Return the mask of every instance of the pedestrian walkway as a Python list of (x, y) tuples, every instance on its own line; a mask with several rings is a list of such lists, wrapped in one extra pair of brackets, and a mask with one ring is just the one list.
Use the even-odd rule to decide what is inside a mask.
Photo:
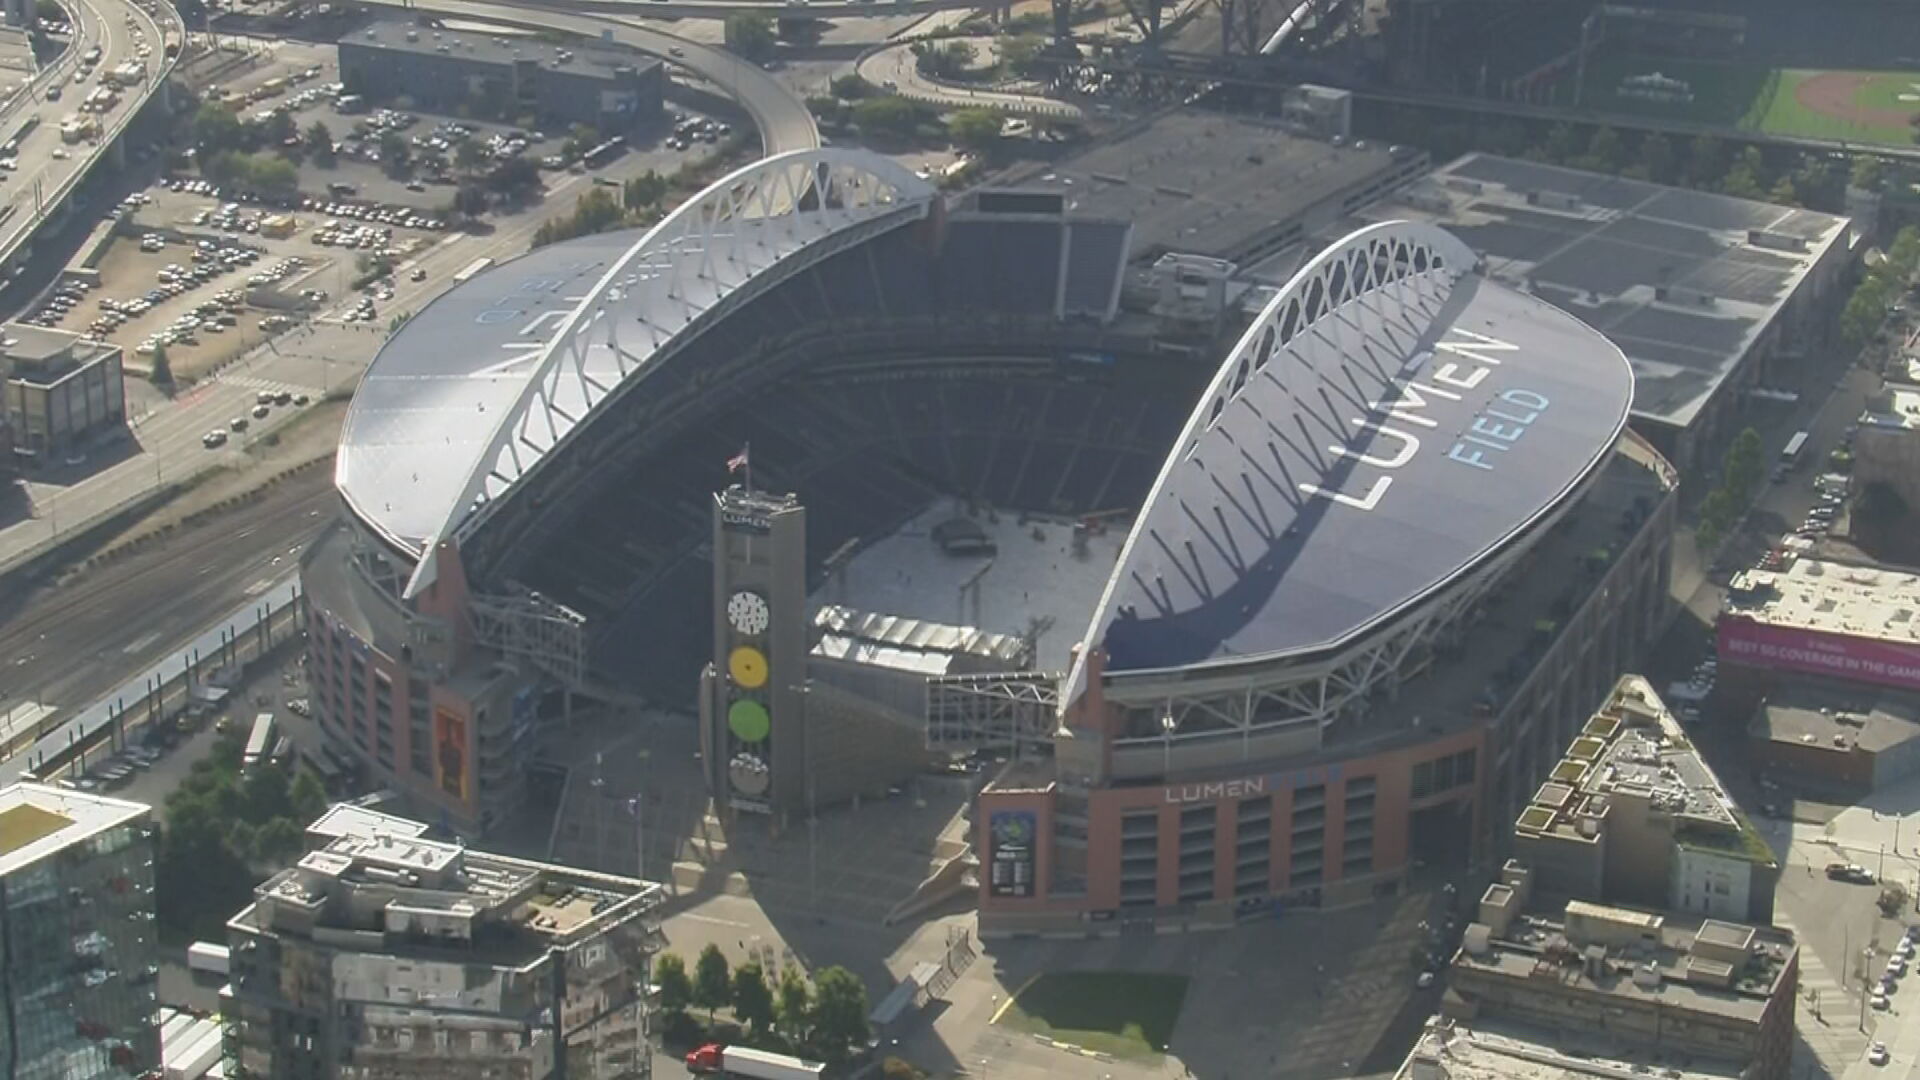
[[(1819, 1071), (1831, 1076), (1841, 1076), (1852, 1063), (1861, 1058), (1870, 1040), (1860, 1029), (1859, 998), (1847, 992), (1841, 981), (1812, 949), (1803, 944), (1799, 956), (1799, 1000), (1796, 1011), (1796, 1023), (1803, 1047), (1812, 1052), (1817, 1062), (1795, 1061), (1794, 1076), (1810, 1076), (1809, 1067), (1817, 1065)], [(1775, 923), (1803, 940), (1789, 917), (1776, 910)]]

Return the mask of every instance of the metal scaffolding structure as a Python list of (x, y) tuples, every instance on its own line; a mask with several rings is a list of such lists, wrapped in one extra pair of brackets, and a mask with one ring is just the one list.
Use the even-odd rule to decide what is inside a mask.
[(1006, 672), (998, 673), (935, 677), (928, 680), (927, 745), (932, 751), (967, 752), (980, 749), (1012, 749), (1016, 754), (1050, 745), (1056, 725), (1061, 674), (1045, 672)]

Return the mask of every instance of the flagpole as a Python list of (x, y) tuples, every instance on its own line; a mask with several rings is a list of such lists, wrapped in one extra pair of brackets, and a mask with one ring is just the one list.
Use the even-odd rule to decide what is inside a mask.
[(751, 445), (749, 440), (743, 446), (743, 452), (746, 490), (750, 496), (753, 492), (751, 454)]

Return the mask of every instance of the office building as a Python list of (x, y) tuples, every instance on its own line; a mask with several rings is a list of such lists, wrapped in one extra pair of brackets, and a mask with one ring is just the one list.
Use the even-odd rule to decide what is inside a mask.
[(1644, 677), (1622, 676), (1602, 707), (1590, 718), (1514, 824), (1513, 854), (1532, 869), (1539, 893), (1652, 907), (1770, 925), (1780, 864)]
[(1580, 900), (1534, 904), (1532, 870), (1512, 860), (1486, 892), (1449, 970), (1443, 1016), (1475, 1026), (1491, 1021), (1523, 1027), (1535, 1041), (1558, 1047), (1588, 1049), (1616, 1058), (1631, 1054), (1642, 1067), (1629, 1072), (1659, 1075), (1672, 1066), (1717, 1062), (1751, 1080), (1789, 1080), (1800, 950), (1790, 932), (1690, 914), (1653, 912)]
[(592, 127), (607, 135), (623, 132), (658, 115), (665, 83), (665, 66), (635, 50), (584, 42), (562, 45), (525, 35), (503, 36), (478, 30), (454, 31), (422, 26), (400, 19), (381, 19), (342, 38), (338, 44), (338, 68), (347, 92), (375, 101), (453, 113), (461, 110), (514, 122), (528, 114), (557, 132), (574, 123)]
[(84, 452), (88, 444), (105, 433), (123, 430), (126, 417), (121, 348), (62, 331), (11, 322), (0, 329), (0, 371), (5, 371), (4, 397), (0, 399), (0, 411), (6, 415), (0, 429), (11, 431), (11, 450), (22, 465), (58, 465)]
[(654, 914), (662, 890), (640, 881), (483, 853), (414, 834), (417, 824), (367, 810), (325, 816), (307, 833), (314, 850), (257, 888), (254, 901), (229, 922), (231, 982), (222, 1007), (227, 1029), (227, 1076), (279, 1080), (569, 1080), (611, 1080), (649, 1076), (648, 1009), (643, 990), (658, 929)]
[(1540, 1031), (1487, 1020), (1476, 1020), (1470, 1025), (1437, 1017), (1430, 1020), (1420, 1039), (1393, 1080), (1617, 1080), (1630, 1076), (1656, 1076), (1663, 1080), (1741, 1080), (1743, 1072), (1723, 1062), (1688, 1060), (1631, 1047), (1607, 1046), (1619, 1056), (1609, 1056), (1581, 1045), (1562, 1045), (1580, 1042), (1571, 1031), (1557, 1033), (1558, 1039), (1542, 1040)]
[(1798, 789), (1824, 792), (1847, 802), (1920, 773), (1920, 697), (1886, 690), (1848, 688), (1830, 684), (1780, 686), (1753, 709), (1748, 728), (1748, 755), (1756, 768), (1791, 778)]
[(17, 784), (0, 791), (0, 1003), (0, 1067), (6, 1076), (35, 1080), (102, 1080), (139, 1075), (160, 1065), (160, 1037), (155, 1022), (155, 985), (158, 957), (153, 874), (157, 843), (148, 806), (35, 784)]
[(1882, 390), (1869, 401), (1860, 419), (1854, 443), (1853, 488), (1856, 495), (1863, 495), (1871, 485), (1884, 485), (1910, 508), (1920, 507), (1920, 369), (1920, 361), (1908, 361), (1897, 378), (1889, 378)]
[(1920, 576), (1907, 571), (1827, 559), (1796, 557), (1777, 570), (1753, 569), (1737, 574), (1730, 582), (1717, 627), (1720, 695), (1742, 711), (1782, 687), (1797, 682), (1857, 690), (1873, 686), (1908, 694), (1920, 689)]

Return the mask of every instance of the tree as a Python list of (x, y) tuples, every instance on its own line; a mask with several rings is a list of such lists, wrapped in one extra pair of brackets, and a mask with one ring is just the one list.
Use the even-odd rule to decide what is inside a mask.
[(454, 207), (456, 211), (469, 217), (478, 217), (485, 212), (489, 203), (489, 195), (482, 185), (470, 181), (461, 184), (457, 190), (454, 200)]
[(189, 798), (177, 803), (169, 798), (168, 824), (164, 833), (156, 866), (156, 912), (164, 932), (172, 939), (218, 938), (227, 918), (245, 902), (254, 884), (251, 870), (227, 847), (225, 819), (208, 798)]
[(283, 146), (298, 136), (296, 124), (290, 114), (276, 111), (270, 114), (269, 118), (259, 125), (259, 136), (263, 144), (274, 147)]
[(255, 822), (264, 822), (273, 818), (287, 816), (293, 807), (287, 774), (283, 768), (262, 761), (258, 766), (247, 771), (243, 784), (247, 818)]
[(670, 188), (669, 182), (655, 170), (649, 169), (645, 174), (627, 181), (623, 188), (623, 203), (628, 210), (636, 210), (657, 206), (665, 199)]
[(751, 11), (736, 13), (728, 16), (724, 24), (724, 41), (727, 47), (738, 53), (751, 59), (758, 59), (770, 55), (776, 45), (776, 34), (772, 18), (763, 12)]
[(1695, 186), (1705, 185), (1723, 174), (1723, 162), (1724, 150), (1720, 141), (1709, 135), (1700, 135), (1691, 140), (1685, 179), (1688, 184)]
[(542, 187), (538, 166), (523, 156), (513, 156), (497, 165), (488, 176), (487, 185), (494, 190), (513, 196), (521, 196), (538, 190)]
[(765, 1032), (771, 1025), (774, 1017), (774, 1005), (772, 993), (767, 984), (761, 966), (756, 962), (748, 962), (734, 970), (732, 982), (732, 1004), (735, 1017), (757, 1033)]
[(865, 1043), (869, 1035), (868, 1021), (869, 1005), (866, 987), (860, 979), (844, 967), (832, 966), (821, 970), (815, 978), (814, 1004), (810, 1014), (813, 1041), (832, 1059), (842, 1059), (850, 1047)]
[(1723, 485), (1737, 505), (1744, 506), (1757, 488), (1763, 477), (1765, 468), (1763, 443), (1759, 434), (1754, 428), (1748, 427), (1741, 431), (1727, 451), (1723, 466)]
[(955, 79), (967, 74), (975, 62), (976, 52), (969, 42), (958, 40), (943, 41), (926, 41), (913, 43), (910, 50), (916, 59), (916, 70), (927, 77)]
[(1599, 125), (1593, 132), (1588, 142), (1587, 157), (1594, 170), (1611, 173), (1618, 171), (1622, 164), (1623, 150), (1619, 133), (1609, 125)]
[(1878, 157), (1862, 154), (1855, 156), (1852, 162), (1850, 181), (1851, 186), (1871, 191), (1879, 189), (1884, 176), (1884, 168)]
[(309, 822), (316, 820), (326, 809), (329, 801), (324, 786), (317, 775), (310, 770), (302, 769), (292, 784), (289, 794), (292, 816), (296, 821)]
[(247, 172), (250, 185), (265, 191), (284, 194), (297, 190), (299, 177), (297, 168), (290, 162), (277, 156), (256, 155), (251, 158)]
[(1655, 182), (1666, 183), (1672, 181), (1675, 162), (1675, 150), (1671, 139), (1658, 133), (1647, 135), (1641, 142), (1640, 153), (1649, 178)]
[(1036, 33), (1002, 37), (999, 42), (1000, 61), (1005, 70), (1017, 76), (1030, 77), (1039, 74), (1043, 67), (1041, 60), (1044, 51), (1045, 39)]
[(948, 133), (955, 143), (972, 150), (983, 152), (988, 151), (999, 142), (1002, 123), (999, 113), (995, 110), (979, 108), (969, 108), (956, 111), (948, 121)]
[(1781, 205), (1792, 206), (1799, 205), (1799, 191), (1792, 176), (1782, 175), (1768, 195), (1768, 201)]
[(848, 101), (858, 100), (871, 95), (873, 91), (873, 86), (856, 72), (836, 77), (830, 82), (830, 90), (833, 97)]
[(389, 175), (401, 175), (406, 172), (410, 163), (411, 152), (407, 141), (396, 132), (388, 131), (381, 135), (377, 143), (382, 166)]
[(731, 986), (727, 960), (716, 945), (710, 943), (702, 951), (697, 959), (692, 988), (692, 1003), (708, 1010), (710, 1021), (715, 1010), (731, 1003)]
[(1544, 152), (1548, 160), (1555, 163), (1563, 163), (1573, 156), (1576, 138), (1574, 131), (1570, 124), (1563, 121), (1553, 125), (1548, 134), (1543, 147)]
[(238, 118), (230, 109), (215, 103), (206, 103), (196, 111), (191, 127), (193, 142), (202, 155), (238, 148), (242, 145), (244, 136), (242, 126)]
[(317, 164), (324, 166), (330, 166), (335, 162), (336, 156), (333, 139), (330, 130), (323, 121), (315, 121), (307, 130), (305, 137), (305, 145), (308, 156)]
[(487, 152), (479, 142), (470, 138), (464, 138), (454, 147), (454, 161), (457, 167), (469, 173), (477, 172), (487, 161)]
[(811, 1012), (811, 995), (809, 986), (797, 967), (790, 965), (783, 969), (777, 990), (775, 1006), (775, 1028), (788, 1039), (797, 1042), (804, 1038), (809, 1028)]
[(914, 103), (898, 97), (886, 96), (866, 99), (855, 104), (852, 111), (853, 120), (863, 132), (891, 134), (900, 136), (911, 135), (918, 126), (923, 114), (922, 108)]
[(44, 20), (51, 23), (66, 24), (69, 20), (66, 11), (54, 0), (37, 0), (35, 7), (35, 15), (37, 19)]
[(299, 852), (303, 846), (304, 830), (289, 817), (275, 817), (261, 825), (255, 832), (253, 838), (252, 853), (255, 861), (267, 863), (281, 863)]
[(663, 952), (655, 959), (654, 980), (658, 987), (661, 1009), (668, 1014), (683, 1013), (692, 1002), (693, 989), (683, 959), (675, 953)]
[(1748, 147), (1737, 159), (1722, 179), (1720, 188), (1723, 193), (1740, 198), (1759, 199), (1764, 195), (1763, 180), (1764, 163), (1756, 147)]
[(156, 386), (169, 391), (174, 385), (174, 378), (165, 344), (156, 344), (152, 358), (150, 380)]

